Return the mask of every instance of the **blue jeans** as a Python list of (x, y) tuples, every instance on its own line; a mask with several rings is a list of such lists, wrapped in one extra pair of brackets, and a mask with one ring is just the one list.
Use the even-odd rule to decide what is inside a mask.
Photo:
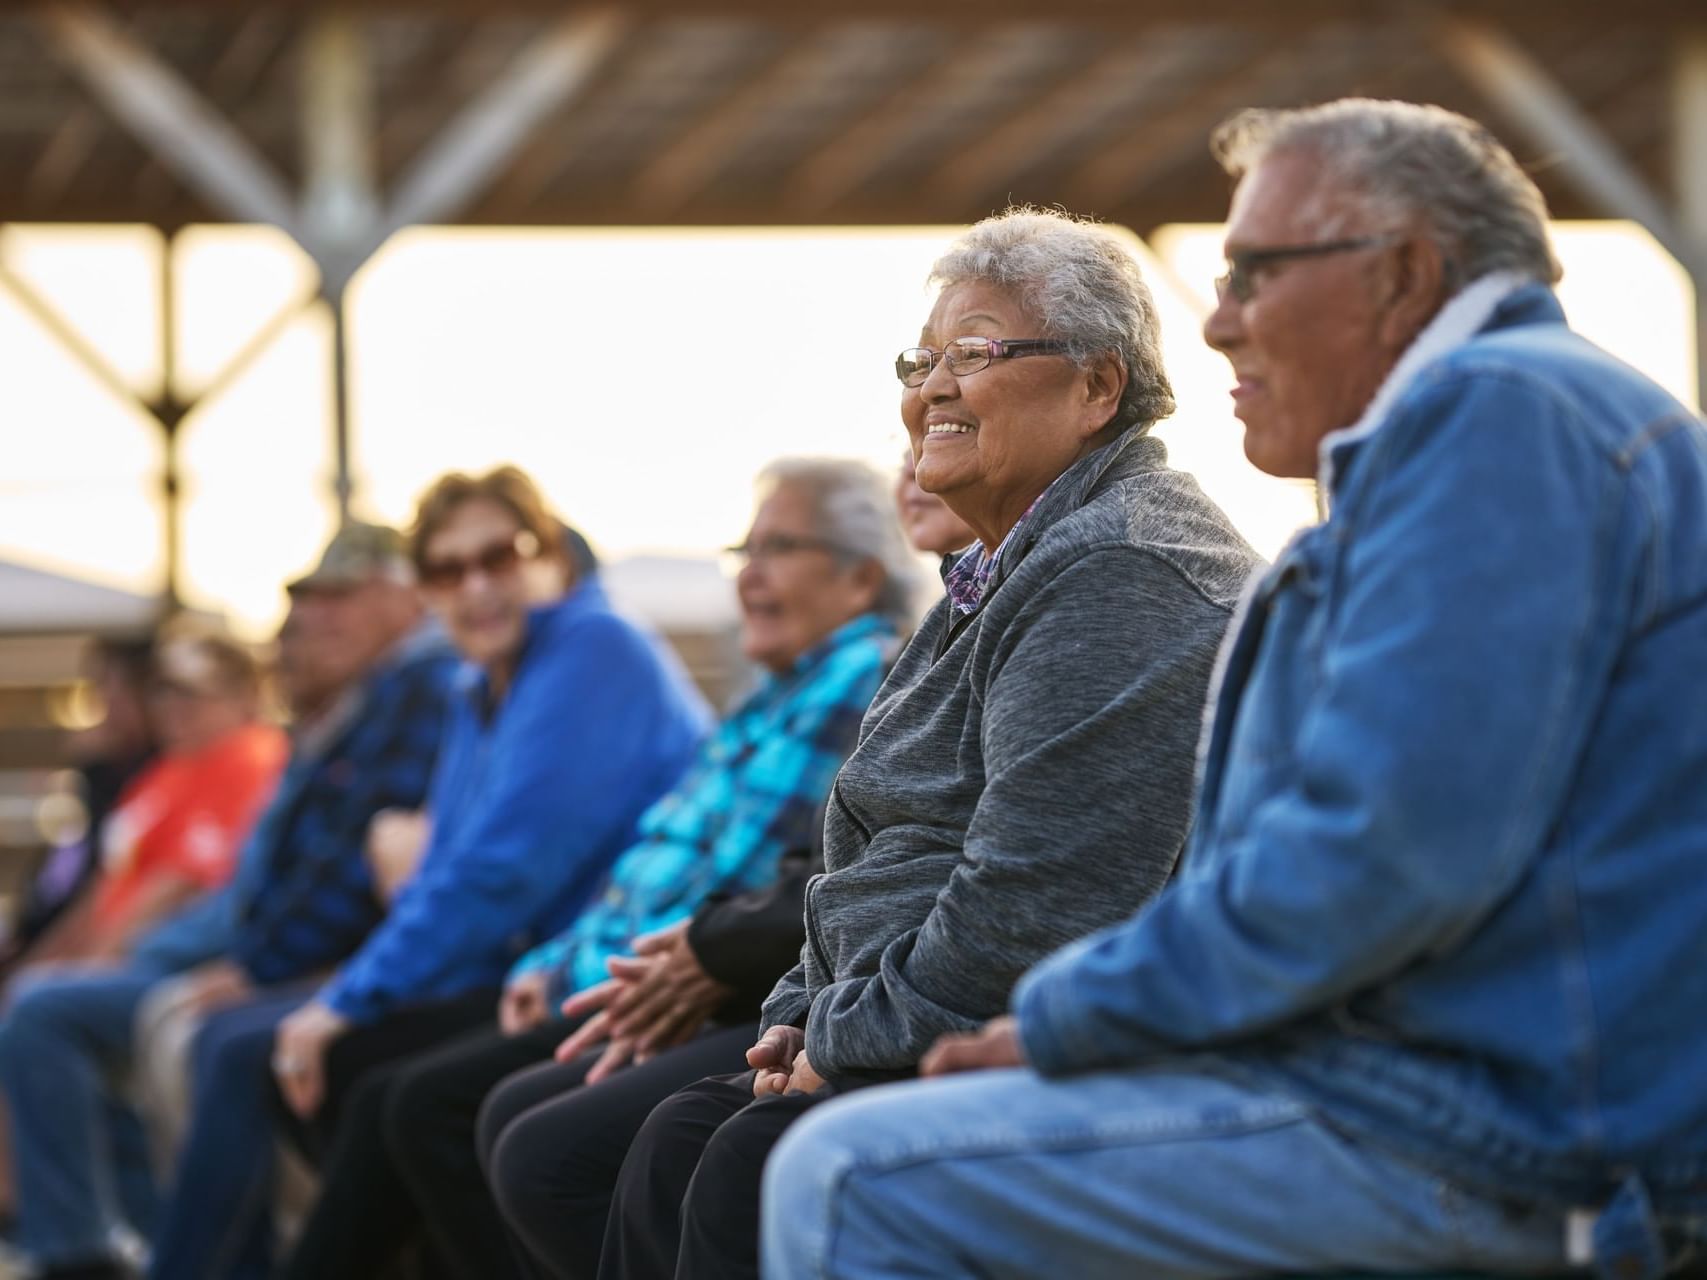
[(190, 1051), (193, 1109), (173, 1188), (163, 1212), (149, 1275), (177, 1280), (260, 1280), (270, 1273), (275, 1156), (269, 1064), (277, 1025), (309, 998), (313, 991), (301, 988), (281, 993), (273, 993), (212, 1013), (197, 1033)]
[(1478, 1199), (1428, 1173), (1343, 1138), (1300, 1104), (1217, 1077), (1175, 1067), (1046, 1079), (1019, 1069), (864, 1089), (812, 1111), (786, 1135), (768, 1163), (764, 1181), (763, 1252), (765, 1280), (830, 1277), (1059, 1276), (1114, 1279), (1456, 1269), (1520, 1272), (1563, 1269), (1564, 1241), (1562, 1216)]
[(119, 1092), (130, 1062), (135, 1014), (144, 996), (165, 974), (148, 966), (101, 970), (55, 970), (23, 975), (13, 988), (11, 1004), (0, 1024), (0, 1082), (10, 1107), (18, 1202), (18, 1245), (38, 1264), (56, 1266), (95, 1262), (115, 1256), (126, 1230), (148, 1235), (157, 1203), (142, 1122)]

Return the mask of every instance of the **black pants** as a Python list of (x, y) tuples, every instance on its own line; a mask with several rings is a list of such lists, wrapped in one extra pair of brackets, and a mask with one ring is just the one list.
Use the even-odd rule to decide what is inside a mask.
[(836, 1095), (831, 1085), (811, 1094), (787, 1094), (754, 1100), (751, 1073), (709, 1078), (678, 1091), (654, 1109), (635, 1138), (619, 1174), (598, 1273), (601, 1280), (707, 1280), (712, 1277), (758, 1278), (760, 1185), (765, 1160), (785, 1129), (806, 1110)]
[(478, 1147), (493, 1195), (514, 1237), (523, 1274), (560, 1280), (587, 1280), (597, 1274), (615, 1184), (631, 1142), (655, 1106), (679, 1089), (709, 1074), (738, 1069), (758, 1033), (756, 1023), (712, 1030), (643, 1064), (628, 1068), (593, 1088), (578, 1087), (594, 1058), (534, 1068), (511, 1077), (490, 1094), (479, 1118)]
[(326, 1055), (326, 1091), (321, 1107), (306, 1121), (294, 1115), (274, 1086), (274, 1109), (279, 1128), (315, 1167), (325, 1168), (340, 1135), (342, 1120), (355, 1090), (370, 1071), (440, 1045), (473, 1028), (494, 1023), (500, 991), (488, 988), (444, 1000), (408, 1006), (371, 1024), (355, 1027), (333, 1041)]
[[(320, 1166), (323, 1186), (302, 1235), (280, 1273), (285, 1276), (329, 1280), (341, 1276), (368, 1278), (382, 1274), (415, 1235), (418, 1222), (409, 1193), (394, 1171), (385, 1141), (390, 1105), (397, 1081), (412, 1063), (463, 1043), (458, 1037), (492, 1037), (498, 993), (485, 992), (469, 997), (406, 1009), (370, 1026), (353, 1030), (336, 1042), (328, 1059), (328, 1102), (309, 1124), (293, 1131)], [(523, 1062), (547, 1057), (557, 1040), (551, 1040)], [(445, 1274), (442, 1265), (424, 1267), (429, 1275)], [(513, 1065), (491, 1077), (500, 1079)]]

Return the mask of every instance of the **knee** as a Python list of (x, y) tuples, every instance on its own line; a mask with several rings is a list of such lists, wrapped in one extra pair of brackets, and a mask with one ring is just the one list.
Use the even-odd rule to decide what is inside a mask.
[(264, 1082), (272, 1051), (274, 1028), (231, 1030), (217, 1018), (203, 1025), (193, 1038), (190, 1054), (192, 1084), (197, 1095), (228, 1087), (240, 1087), (247, 1081)]
[(552, 1202), (547, 1190), (550, 1182), (549, 1151), (543, 1148), (526, 1117), (519, 1117), (504, 1127), (488, 1149), (486, 1168), (488, 1187), (503, 1217), (512, 1224), (525, 1225), (541, 1209), (551, 1213)]
[(766, 1162), (762, 1177), (761, 1205), (765, 1233), (768, 1239), (773, 1218), (781, 1231), (790, 1223), (813, 1221), (827, 1211), (835, 1185), (845, 1176), (853, 1160), (838, 1131), (836, 1108), (823, 1108), (804, 1116), (782, 1136)]
[(34, 976), (26, 975), (16, 983), (9, 1006), (0, 1020), (0, 1070), (36, 1061), (46, 1042), (61, 1038), (65, 1022), (66, 995), (62, 981), (55, 981), (46, 975)]
[(497, 1148), (508, 1130), (529, 1107), (512, 1098), (512, 1094), (518, 1092), (513, 1076), (487, 1093), (477, 1112), (475, 1131), (476, 1156), (482, 1170), (490, 1177)]

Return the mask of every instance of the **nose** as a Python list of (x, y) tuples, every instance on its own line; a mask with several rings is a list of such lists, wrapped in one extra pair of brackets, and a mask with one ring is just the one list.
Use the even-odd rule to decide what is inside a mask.
[(959, 379), (948, 370), (946, 357), (937, 359), (926, 379), (917, 389), (919, 396), (925, 403), (930, 404), (957, 397), (959, 393)]
[(1212, 348), (1225, 354), (1229, 352), (1242, 341), (1242, 306), (1229, 289), (1218, 288), (1216, 304), (1205, 320), (1202, 331), (1205, 342)]

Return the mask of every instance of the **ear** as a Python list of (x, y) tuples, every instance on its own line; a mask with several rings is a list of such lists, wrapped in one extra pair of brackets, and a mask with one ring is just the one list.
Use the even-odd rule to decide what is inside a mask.
[(1128, 371), (1116, 352), (1110, 351), (1097, 356), (1089, 367), (1081, 371), (1081, 383), (1084, 393), (1084, 436), (1093, 436), (1104, 429), (1116, 415), (1128, 381)]
[(1393, 248), (1388, 254), (1378, 286), (1377, 300), (1380, 306), (1379, 337), (1396, 350), (1406, 348), (1444, 303), (1447, 271), (1444, 255), (1438, 243), (1429, 236), (1419, 234), (1409, 238)]

